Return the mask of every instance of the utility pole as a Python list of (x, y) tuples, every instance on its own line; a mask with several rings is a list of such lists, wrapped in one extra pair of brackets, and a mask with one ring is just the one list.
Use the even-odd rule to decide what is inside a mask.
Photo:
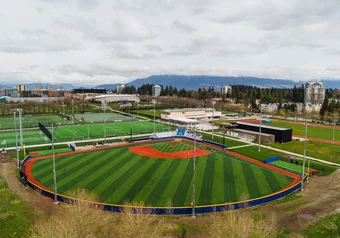
[(260, 153), (261, 149), (260, 147), (261, 145), (261, 137), (262, 123), (262, 109), (261, 105), (259, 105), (260, 109), (259, 107), (260, 111), (260, 120), (259, 135), (259, 139), (258, 150)]
[(15, 128), (16, 144), (16, 150), (17, 164), (17, 168), (18, 170), (20, 166), (19, 157), (18, 141), (18, 138), (16, 124), (16, 113), (14, 110), (14, 124)]
[(155, 129), (155, 110), (156, 100), (152, 100), (152, 102), (154, 105), (154, 138), (156, 136)]
[(192, 198), (192, 218), (196, 218), (195, 207), (195, 194), (196, 178), (196, 129), (194, 126), (194, 148), (193, 165), (193, 181)]
[(56, 171), (55, 159), (54, 146), (54, 131), (53, 122), (52, 125), (52, 154), (53, 166), (53, 170), (54, 186), (54, 203), (57, 204), (58, 204), (57, 195), (57, 188)]
[(214, 110), (215, 112), (214, 106), (216, 102), (217, 101), (212, 100), (213, 109), (212, 124), (212, 139), (214, 139)]
[(335, 136), (336, 121), (336, 117), (334, 114), (333, 121), (333, 129), (332, 140), (332, 144), (334, 144)]
[(63, 103), (61, 106), (62, 106), (63, 111), (63, 115), (65, 118), (65, 108), (67, 105)]
[(24, 144), (23, 140), (22, 125), (22, 109), (20, 108), (17, 109), (19, 116), (19, 120), (20, 136), (20, 144), (22, 150), (23, 148), (23, 142)]
[(301, 190), (302, 191), (304, 191), (304, 176), (305, 168), (306, 152), (307, 136), (307, 121), (305, 117), (305, 121), (304, 125), (305, 129), (305, 134), (304, 149), (303, 161), (302, 172)]
[(74, 121), (74, 100), (72, 98), (72, 115)]

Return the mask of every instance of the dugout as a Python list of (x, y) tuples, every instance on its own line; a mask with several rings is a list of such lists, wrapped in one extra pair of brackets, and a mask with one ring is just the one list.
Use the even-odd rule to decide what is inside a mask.
[[(262, 133), (271, 134), (275, 136), (275, 142), (284, 143), (292, 141), (292, 130), (291, 128), (271, 127), (273, 126), (262, 125), (261, 127), (261, 131)], [(239, 129), (257, 132), (259, 132), (260, 125), (259, 124), (255, 124), (243, 122), (236, 122), (237, 128)]]

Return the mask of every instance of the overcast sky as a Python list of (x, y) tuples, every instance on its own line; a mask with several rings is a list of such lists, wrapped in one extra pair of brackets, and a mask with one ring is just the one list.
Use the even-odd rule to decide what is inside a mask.
[(279, 78), (296, 80), (317, 79), (340, 79), (340, 0), (114, 0), (1, 0), (0, 15), (0, 83), (24, 83), (39, 82), (83, 84), (96, 85), (106, 83), (122, 83), (156, 74), (220, 75), (227, 76), (249, 76)]

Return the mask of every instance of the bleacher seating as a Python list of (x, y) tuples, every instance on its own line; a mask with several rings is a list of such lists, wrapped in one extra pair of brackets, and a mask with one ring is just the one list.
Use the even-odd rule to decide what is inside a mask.
[(186, 132), (186, 129), (182, 128), (183, 129), (179, 128), (178, 127), (176, 135), (179, 136), (184, 136)]

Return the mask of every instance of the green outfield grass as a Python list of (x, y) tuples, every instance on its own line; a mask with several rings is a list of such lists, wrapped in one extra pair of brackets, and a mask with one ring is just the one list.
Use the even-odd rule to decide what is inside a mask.
[[(324, 128), (312, 126), (308, 126), (308, 136), (310, 137), (323, 139), (328, 140), (332, 140), (332, 136), (333, 130), (332, 128)], [(305, 132), (305, 130), (304, 125), (297, 124), (293, 124), (288, 122), (282, 121), (277, 121), (266, 124), (269, 126), (272, 126), (288, 128), (292, 128), (293, 130), (293, 134), (298, 135), (304, 136)], [(339, 130), (335, 130), (335, 141), (340, 141), (340, 130), (338, 129)]]
[[(22, 118), (22, 126), (23, 128), (27, 128), (38, 127), (38, 122), (40, 122), (44, 124), (53, 123), (58, 123), (61, 125), (67, 125), (72, 123), (66, 120), (62, 117), (57, 115), (48, 115), (36, 116), (32, 115), (32, 116), (23, 115)], [(9, 129), (14, 129), (14, 118), (13, 116), (11, 117), (0, 117), (0, 130)], [(19, 128), (19, 122), (18, 113), (17, 116), (17, 128)]]
[[(121, 122), (117, 123), (95, 124), (80, 125), (66, 126), (60, 126), (54, 130), (54, 136), (55, 142), (60, 142), (87, 139), (89, 134), (89, 139), (100, 138), (104, 138), (104, 127), (106, 127), (106, 133), (107, 137), (120, 136), (125, 136), (129, 134), (131, 128), (133, 134), (149, 133), (153, 133), (153, 122), (147, 121), (138, 121), (136, 122)], [(36, 128), (35, 130), (23, 131), (23, 136), (24, 144), (29, 145), (39, 144), (50, 143), (46, 136), (41, 134)], [(8, 147), (15, 146), (15, 131), (6, 131), (0, 133), (0, 143), (5, 139)], [(156, 123), (156, 131), (159, 132), (168, 130), (168, 126), (162, 124)]]
[[(130, 152), (129, 147), (125, 146), (115, 148), (61, 157), (57, 157), (56, 162), (58, 192), (66, 195), (78, 188), (84, 188), (93, 193), (97, 194), (102, 202), (117, 204), (123, 204), (127, 202), (142, 202), (146, 205), (159, 206), (166, 206), (170, 203), (174, 206), (189, 206), (191, 202), (193, 169), (193, 159), (161, 159), (144, 157)], [(216, 150), (211, 154), (197, 158), (196, 205), (217, 204), (227, 202), (231, 202), (263, 196), (279, 190), (291, 183), (293, 179), (281, 174), (228, 155)], [(33, 175), (40, 183), (53, 190), (53, 180), (51, 159), (37, 160), (33, 165), (32, 170)], [(161, 151), (170, 152), (186, 150), (193, 146), (192, 142), (186, 141), (179, 143), (161, 141), (154, 144), (149, 144)], [(210, 149), (201, 144), (200, 147)], [(133, 144), (137, 146), (142, 144)]]
[[(270, 163), (270, 164), (287, 170), (292, 172), (302, 174), (302, 167), (301, 165), (297, 165), (292, 163), (285, 162), (285, 161), (278, 160), (276, 161)], [(307, 166), (306, 164), (306, 169), (308, 169)]]

